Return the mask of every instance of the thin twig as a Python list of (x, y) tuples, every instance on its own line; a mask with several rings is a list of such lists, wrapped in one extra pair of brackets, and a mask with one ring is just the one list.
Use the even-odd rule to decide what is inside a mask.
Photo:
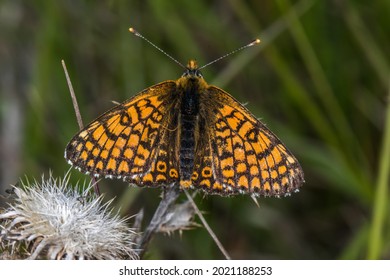
[[(84, 127), (83, 123), (78, 104), (76, 96), (74, 92), (72, 84), (67, 70), (66, 65), (64, 60), (61, 60), (67, 82), (71, 97), (76, 116), (80, 131)], [(101, 194), (99, 188), (98, 183), (95, 177), (91, 176), (91, 178), (94, 188), (95, 193), (98, 197)]]
[(195, 203), (193, 199), (189, 193), (188, 194), (187, 190), (184, 190), (185, 193), (188, 199), (191, 203), (196, 212), (200, 219), (202, 223), (205, 227), (208, 232), (216, 244), (227, 260), (231, 260), (231, 258), (213, 231), (208, 224), (203, 215)]
[(67, 70), (66, 65), (64, 60), (61, 60), (62, 65), (64, 70), (67, 82), (71, 97), (77, 120), (79, 127), (80, 130), (83, 129), (84, 125), (83, 124), (82, 119), (79, 108), (76, 96), (74, 92), (72, 84)]
[(142, 237), (142, 239), (138, 246), (140, 250), (139, 255), (141, 259), (144, 254), (153, 234), (157, 231), (160, 226), (165, 220), (164, 218), (170, 206), (175, 202), (179, 195), (179, 188), (173, 185), (167, 188), (167, 191), (161, 201), (158, 207), (155, 212), (153, 217), (145, 231)]

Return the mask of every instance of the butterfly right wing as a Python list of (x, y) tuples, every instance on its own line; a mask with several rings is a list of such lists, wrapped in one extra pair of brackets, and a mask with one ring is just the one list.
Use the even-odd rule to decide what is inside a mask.
[(74, 136), (67, 146), (65, 152), (65, 158), (80, 171), (87, 174), (91, 174), (97, 177), (102, 176), (110, 178), (121, 178), (126, 181), (141, 186), (153, 186), (175, 182), (178, 178), (178, 150), (171, 143), (178, 138), (177, 119), (177, 111), (175, 107), (177, 103), (176, 85), (175, 81), (166, 81), (149, 88), (105, 113), (92, 122)]
[(241, 104), (226, 92), (211, 85), (202, 95), (199, 124), (202, 135), (198, 137), (198, 143), (195, 155), (195, 166), (193, 174), (193, 185), (198, 185), (209, 193), (215, 193), (226, 195), (241, 193), (247, 193), (268, 196), (274, 196), (287, 195), (297, 190), (303, 183), (303, 171), (297, 160), (279, 139), (262, 123), (258, 120)]

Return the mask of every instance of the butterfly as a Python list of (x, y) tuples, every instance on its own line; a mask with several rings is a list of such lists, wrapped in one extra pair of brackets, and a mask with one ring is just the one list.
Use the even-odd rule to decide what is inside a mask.
[(165, 81), (147, 88), (133, 97), (109, 110), (89, 124), (72, 138), (65, 150), (65, 159), (83, 173), (100, 177), (121, 179), (134, 185), (152, 187), (171, 187), (200, 189), (209, 194), (231, 195), (238, 194), (277, 196), (287, 195), (298, 190), (304, 181), (302, 168), (297, 160), (281, 141), (261, 122), (231, 95), (218, 87), (207, 84), (195, 60), (190, 60), (183, 74), (179, 79)]

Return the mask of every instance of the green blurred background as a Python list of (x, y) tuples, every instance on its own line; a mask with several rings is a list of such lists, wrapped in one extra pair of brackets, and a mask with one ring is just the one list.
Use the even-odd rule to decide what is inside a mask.
[[(0, 178), (1, 194), (21, 177), (38, 178), (52, 170), (55, 176), (62, 176), (69, 168), (63, 157), (65, 144), (79, 131), (60, 59), (65, 59), (85, 124), (113, 106), (112, 101), (123, 101), (146, 87), (165, 80), (178, 78), (182, 73), (181, 68), (147, 43), (127, 31), (132, 26), (182, 63), (193, 57), (202, 65), (258, 37), (262, 44), (231, 56), (203, 70), (203, 74), (208, 82), (223, 88), (243, 103), (273, 131), (278, 135), (300, 161), (305, 173), (306, 182), (299, 193), (283, 199), (261, 198), (259, 209), (247, 195), (231, 198), (198, 195), (195, 200), (231, 257), (237, 259), (341, 259), (390, 258), (389, 172), (390, 150), (389, 75), (390, 65), (390, 1), (337, 0), (321, 1), (294, 1), (288, 0), (266, 1), (251, 0), (185, 1), (181, 0), (39, 1), (0, 1), (0, 94), (1, 147)], [(203, 227), (170, 236), (159, 235), (151, 242), (146, 259), (219, 259), (223, 257)], [(99, 185), (106, 199), (116, 197), (114, 202), (123, 215), (132, 215), (145, 208), (145, 225), (159, 203), (160, 190), (131, 188), (119, 181), (103, 180)], [(73, 170), (72, 182), (89, 178)]]

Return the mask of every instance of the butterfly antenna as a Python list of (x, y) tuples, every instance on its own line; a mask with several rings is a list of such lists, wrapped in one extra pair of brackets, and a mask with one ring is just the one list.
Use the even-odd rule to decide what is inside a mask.
[(186, 69), (186, 67), (184, 65), (174, 58), (159, 47), (145, 37), (133, 28), (131, 26), (128, 30), (136, 36), (139, 37), (147, 42), (161, 52), (175, 62), (183, 68)]
[(204, 68), (214, 63), (231, 55), (246, 48), (256, 45), (260, 43), (260, 39), (256, 39), (254, 40), (248, 44), (241, 47), (226, 54), (206, 64), (199, 68), (198, 68), (199, 70)]

